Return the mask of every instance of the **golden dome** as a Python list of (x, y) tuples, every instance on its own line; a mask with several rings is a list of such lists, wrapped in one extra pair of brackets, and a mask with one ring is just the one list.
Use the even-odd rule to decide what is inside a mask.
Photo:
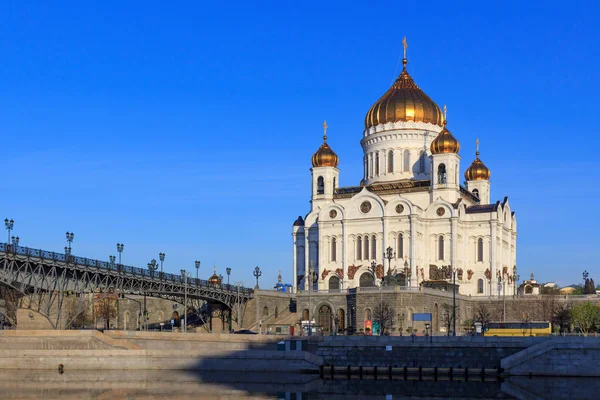
[(454, 153), (458, 153), (460, 148), (460, 144), (458, 140), (448, 131), (446, 126), (447, 122), (444, 119), (443, 129), (436, 137), (432, 142), (430, 148), (432, 154)]
[(389, 122), (407, 121), (430, 123), (441, 126), (443, 122), (443, 116), (441, 111), (437, 104), (426, 95), (416, 84), (406, 70), (407, 59), (403, 58), (403, 70), (392, 86), (369, 110), (365, 118), (365, 129)]
[(337, 167), (338, 165), (339, 159), (335, 152), (330, 148), (326, 141), (327, 139), (326, 131), (328, 126), (327, 127), (326, 120), (323, 125), (324, 129), (324, 134), (323, 138), (324, 142), (317, 151), (312, 157), (312, 163), (313, 167)]
[(211, 284), (216, 285), (220, 285), (222, 281), (222, 278), (216, 274), (216, 266), (214, 266), (214, 272), (212, 276), (208, 279), (208, 283)]
[(477, 140), (476, 158), (466, 171), (464, 175), (467, 181), (480, 180), (489, 180), (491, 175), (491, 171), (487, 168), (479, 158), (479, 154), (480, 154), (478, 149), (479, 141)]

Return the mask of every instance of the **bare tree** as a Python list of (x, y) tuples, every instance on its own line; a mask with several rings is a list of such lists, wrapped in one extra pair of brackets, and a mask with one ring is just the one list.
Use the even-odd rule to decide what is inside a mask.
[(446, 328), (447, 336), (450, 336), (451, 331), (454, 325), (454, 319), (458, 317), (459, 312), (457, 305), (454, 314), (452, 305), (446, 303), (442, 305), (442, 323)]
[(550, 295), (546, 296), (541, 296), (541, 303), (542, 321), (550, 321), (554, 315), (558, 306), (558, 303), (555, 297)]
[(377, 305), (373, 311), (373, 315), (372, 316), (373, 320), (379, 321), (380, 325), (380, 334), (384, 336), (386, 332), (391, 329), (394, 323), (394, 310), (387, 301), (383, 300)]
[(488, 307), (485, 303), (479, 303), (476, 308), (473, 317), (473, 321), (481, 323), (482, 331), (485, 332), (487, 327), (492, 319), (492, 314)]
[(571, 325), (571, 307), (570, 303), (559, 303), (556, 308), (553, 316), (551, 321), (554, 327), (558, 327), (560, 333), (566, 333), (570, 331)]
[(522, 326), (521, 324), (521, 330), (524, 337), (526, 334), (528, 329), (528, 325), (531, 321), (531, 318), (529, 312), (525, 312), (522, 312), (521, 317)]
[(110, 329), (110, 322), (111, 318), (115, 318), (118, 312), (117, 309), (117, 300), (116, 295), (108, 294), (100, 294), (96, 299), (94, 304), (95, 310), (96, 315), (103, 319), (104, 323), (105, 329)]

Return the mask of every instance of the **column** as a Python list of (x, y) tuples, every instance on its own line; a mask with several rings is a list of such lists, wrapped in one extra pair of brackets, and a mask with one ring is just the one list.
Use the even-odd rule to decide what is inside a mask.
[(453, 268), (458, 268), (458, 217), (451, 217), (451, 263)]
[(347, 288), (346, 284), (347, 274), (347, 247), (348, 249), (347, 243), (348, 237), (347, 239), (346, 228), (343, 220), (341, 221), (342, 229), (342, 233), (341, 254), (341, 258), (343, 275), (342, 282), (342, 288), (345, 289)]
[(296, 233), (292, 233), (293, 241), (293, 288), (292, 292), (295, 293), (297, 290), (297, 242)]
[(494, 285), (496, 278), (496, 271), (497, 249), (496, 242), (497, 244), (496, 229), (496, 220), (492, 220), (490, 223), (490, 231), (491, 239), (490, 244), (491, 248), (490, 255), (490, 270), (491, 274), (490, 285), (490, 293), (489, 291), (490, 296), (494, 294), (495, 287)]
[(386, 254), (386, 250), (388, 246), (388, 222), (385, 217), (383, 218), (382, 219), (382, 226), (383, 236), (381, 240), (381, 247), (380, 254), (382, 254), (382, 260), (383, 270), (384, 276), (387, 276), (387, 272), (390, 267), (389, 262), (386, 266), (387, 259), (385, 258)]
[(305, 227), (304, 233), (305, 239), (305, 252), (304, 273), (305, 285), (304, 289), (308, 291), (309, 285), (309, 274), (310, 258), (310, 254), (309, 229)]
[(417, 284), (416, 259), (417, 257), (416, 251), (417, 231), (416, 233), (417, 216), (412, 214), (409, 216), (410, 226), (410, 257), (411, 279), (411, 286), (416, 286)]

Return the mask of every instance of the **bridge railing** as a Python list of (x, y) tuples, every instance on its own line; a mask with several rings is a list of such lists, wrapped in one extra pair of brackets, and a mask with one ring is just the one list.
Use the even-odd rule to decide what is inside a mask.
[[(91, 267), (123, 273), (141, 277), (184, 284), (184, 278), (180, 275), (162, 272), (156, 272), (146, 269), (82, 257), (26, 247), (12, 245), (4, 243), (0, 243), (0, 252), (9, 253), (58, 261)], [(200, 287), (219, 288), (223, 290), (238, 293), (238, 288), (236, 285), (222, 284), (217, 284), (201, 279), (188, 277), (187, 284), (191, 287)], [(239, 294), (252, 294), (254, 289), (240, 287)]]

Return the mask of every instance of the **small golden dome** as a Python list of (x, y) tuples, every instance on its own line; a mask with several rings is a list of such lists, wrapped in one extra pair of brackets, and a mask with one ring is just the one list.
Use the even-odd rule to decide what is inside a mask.
[(222, 281), (222, 278), (216, 274), (216, 266), (214, 266), (214, 272), (212, 276), (208, 279), (208, 282), (209, 284), (220, 285)]
[(323, 125), (324, 129), (323, 143), (317, 151), (312, 157), (312, 163), (313, 167), (337, 167), (338, 165), (339, 159), (335, 152), (330, 148), (326, 141), (327, 139), (326, 131), (328, 126), (327, 127), (326, 120)]
[(437, 104), (426, 95), (416, 84), (408, 73), (406, 67), (407, 61), (405, 57), (403, 60), (403, 70), (390, 89), (374, 104), (370, 108), (365, 118), (365, 129), (389, 122), (407, 121), (430, 123), (441, 126), (443, 122), (443, 116), (441, 111)]
[(458, 153), (460, 148), (460, 144), (458, 140), (448, 131), (446, 126), (447, 122), (444, 119), (443, 129), (436, 137), (432, 142), (430, 148), (432, 154), (454, 153)]
[(477, 145), (476, 158), (466, 171), (464, 175), (467, 181), (480, 180), (489, 180), (491, 175), (491, 171), (487, 168), (479, 158), (479, 154), (478, 146), (479, 142), (477, 139)]

